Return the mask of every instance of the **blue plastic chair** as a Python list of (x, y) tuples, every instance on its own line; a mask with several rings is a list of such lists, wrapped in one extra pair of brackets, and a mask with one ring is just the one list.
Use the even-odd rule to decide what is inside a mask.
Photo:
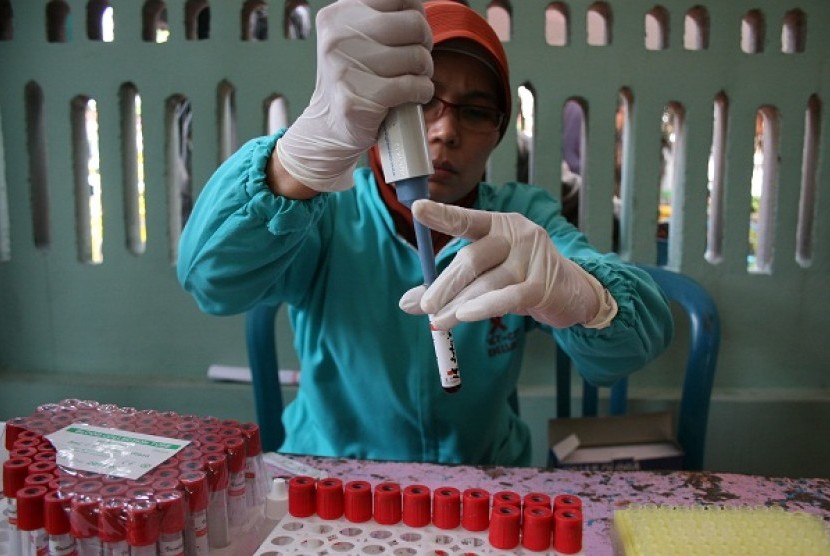
[[(670, 300), (680, 306), (689, 318), (690, 341), (677, 420), (677, 441), (685, 452), (684, 467), (688, 470), (702, 470), (710, 402), (720, 343), (720, 321), (716, 305), (706, 290), (690, 277), (661, 267), (649, 265), (637, 265), (649, 273)], [(571, 361), (562, 350), (557, 350), (557, 416), (561, 418), (571, 417)], [(623, 379), (610, 387), (609, 414), (620, 415), (627, 412), (627, 380)], [(583, 379), (582, 416), (589, 417), (598, 415), (598, 389)]]
[(246, 314), (246, 343), (254, 394), (256, 416), (260, 431), (261, 442), (263, 451), (276, 451), (284, 441), (285, 431), (281, 421), (283, 406), (283, 401), (279, 375), (278, 357), (275, 336), (275, 322), (279, 305), (257, 305)]

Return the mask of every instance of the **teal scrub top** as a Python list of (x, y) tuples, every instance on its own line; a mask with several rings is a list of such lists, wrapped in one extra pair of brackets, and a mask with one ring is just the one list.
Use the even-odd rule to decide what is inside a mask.
[[(416, 248), (397, 234), (390, 212), (383, 202), (371, 170), (361, 167), (354, 172), (355, 187), (344, 192), (321, 194), (309, 200), (292, 200), (274, 195), (267, 186), (265, 168), (280, 134), (251, 140), (220, 166), (200, 194), (181, 237), (177, 270), (179, 280), (204, 312), (220, 315), (241, 313), (260, 303), (287, 303), (301, 370), (297, 398), (284, 409), (283, 419), (287, 435), (282, 452), (369, 459), (476, 464), (527, 465), (531, 459), (530, 431), (507, 401), (517, 385), (527, 333), (539, 327), (554, 336), (586, 379), (597, 385), (608, 385), (644, 365), (662, 351), (672, 336), (672, 320), (666, 298), (646, 273), (611, 254), (602, 254), (589, 245), (584, 235), (561, 216), (561, 204), (541, 188), (516, 182), (498, 186), (480, 183), (475, 209), (521, 213), (547, 230), (557, 249), (596, 277), (614, 296), (620, 310), (609, 327), (597, 330), (578, 325), (558, 331), (516, 314), (456, 326), (453, 331), (463, 387), (452, 395), (441, 388), (427, 317), (407, 315), (397, 307), (402, 293), (424, 281)], [(435, 256), (439, 273), (469, 241), (454, 238)]]

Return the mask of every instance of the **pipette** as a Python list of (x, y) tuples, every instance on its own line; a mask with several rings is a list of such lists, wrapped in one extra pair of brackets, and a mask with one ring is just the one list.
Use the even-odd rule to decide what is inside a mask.
[[(390, 184), (394, 183), (398, 200), (410, 209), (415, 200), (428, 198), (428, 180), (433, 171), (426, 138), (426, 132), (421, 104), (407, 104), (390, 110), (381, 128), (378, 145), (385, 180)], [(457, 392), (461, 387), (461, 379), (451, 330), (439, 330), (432, 324), (433, 316), (429, 315), (430, 327), (442, 386), (447, 393)], [(437, 277), (434, 252), (429, 228), (413, 218), (417, 245), (425, 286), (429, 287)]]

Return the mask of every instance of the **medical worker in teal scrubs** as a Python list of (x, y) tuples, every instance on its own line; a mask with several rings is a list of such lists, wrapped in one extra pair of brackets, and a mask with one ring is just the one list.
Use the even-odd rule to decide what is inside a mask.
[[(309, 106), (286, 131), (249, 141), (217, 169), (198, 198), (181, 238), (177, 277), (204, 312), (221, 315), (245, 312), (260, 303), (287, 303), (301, 367), (301, 386), (282, 416), (287, 435), (282, 452), (373, 459), (478, 464), (527, 465), (531, 460), (530, 431), (508, 401), (519, 379), (526, 336), (537, 327), (554, 336), (589, 382), (605, 386), (645, 365), (665, 348), (674, 330), (667, 301), (648, 275), (611, 254), (599, 253), (561, 214), (561, 204), (540, 187), (519, 183), (497, 185), (483, 182), (487, 160), (512, 122), (508, 65), (502, 45), (486, 21), (469, 7), (447, 0), (338, 0), (319, 11), (317, 18), (317, 81)], [(430, 156), (435, 170), (429, 181), (430, 200), (416, 201), (411, 211), (396, 200), (394, 187), (384, 182), (375, 146), (380, 126), (390, 108), (413, 102), (423, 104)], [(463, 383), (458, 393), (446, 394), (439, 379), (427, 314), (434, 315), (434, 326), (452, 330)], [(439, 278), (426, 290), (412, 224), (413, 214), (432, 229)], [(359, 158), (369, 150), (369, 167), (356, 167)]]

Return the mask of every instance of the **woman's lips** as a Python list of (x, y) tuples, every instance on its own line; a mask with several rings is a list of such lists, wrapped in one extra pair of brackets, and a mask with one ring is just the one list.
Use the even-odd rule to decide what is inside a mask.
[(457, 171), (453, 165), (447, 162), (433, 161), (433, 167), (434, 171), (432, 177), (433, 181), (443, 181), (453, 177), (457, 174)]

